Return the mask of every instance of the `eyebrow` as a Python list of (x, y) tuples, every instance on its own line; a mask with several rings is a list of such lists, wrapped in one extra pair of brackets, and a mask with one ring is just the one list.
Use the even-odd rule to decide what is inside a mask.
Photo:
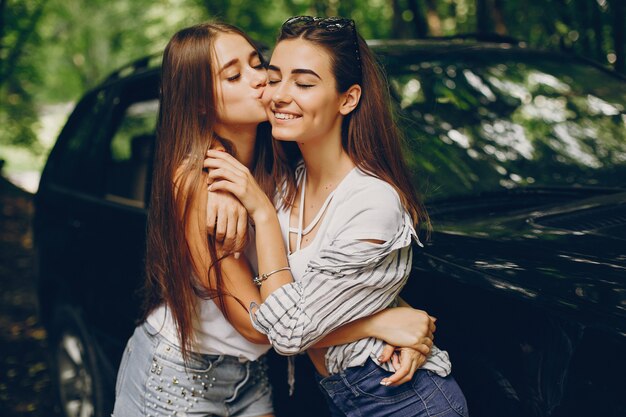
[[(290, 72), (293, 74), (309, 74), (314, 76), (321, 80), (321, 78), (317, 73), (312, 70), (308, 69), (294, 69)], [(281, 72), (280, 68), (274, 65), (270, 65), (269, 64), (268, 69), (274, 71)]]
[[(220, 69), (219, 73), (222, 73), (223, 71), (239, 62), (239, 60), (240, 59), (236, 58), (229, 61)], [(252, 51), (249, 56), (249, 59), (251, 59), (257, 56), (260, 58), (260, 56), (258, 52), (256, 51)]]

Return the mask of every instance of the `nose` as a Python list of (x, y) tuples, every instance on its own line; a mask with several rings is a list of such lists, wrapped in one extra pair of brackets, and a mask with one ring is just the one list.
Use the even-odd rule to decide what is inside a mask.
[(280, 82), (275, 88), (271, 97), (271, 99), (276, 105), (285, 104), (289, 103), (291, 101), (291, 97), (289, 94), (287, 87), (285, 83)]
[(251, 79), (251, 81), (252, 87), (257, 88), (265, 87), (267, 85), (268, 77), (267, 72), (265, 71), (255, 71), (255, 73)]

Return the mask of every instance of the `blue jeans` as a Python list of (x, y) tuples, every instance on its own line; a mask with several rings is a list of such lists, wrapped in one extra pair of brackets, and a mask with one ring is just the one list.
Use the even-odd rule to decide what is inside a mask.
[(237, 357), (222, 355), (192, 354), (188, 362), (184, 363), (179, 347), (171, 343), (154, 330), (149, 324), (144, 323), (136, 328), (125, 349), (118, 373), (116, 387), (116, 398), (113, 416), (124, 417), (182, 415), (189, 416), (214, 416), (253, 417), (273, 413), (271, 390), (267, 376), (267, 368), (264, 356), (256, 361), (241, 360)]
[(380, 381), (391, 374), (378, 366), (370, 359), (362, 366), (351, 367), (340, 373), (325, 378), (317, 374), (318, 383), (328, 403), (332, 417), (414, 417), (418, 416), (431, 417), (469, 417), (465, 397), (452, 376), (441, 377), (427, 370), (418, 370), (412, 380), (399, 386), (388, 387), (380, 385)]

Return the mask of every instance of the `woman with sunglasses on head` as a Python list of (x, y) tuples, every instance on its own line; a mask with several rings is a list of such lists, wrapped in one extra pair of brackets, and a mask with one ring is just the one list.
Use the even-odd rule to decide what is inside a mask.
[[(273, 416), (273, 410), (264, 357), (270, 346), (266, 336), (252, 327), (247, 306), (252, 299), (260, 302), (258, 291), (252, 281), (256, 258), (254, 245), (249, 245), (244, 256), (238, 257), (225, 248), (222, 239), (207, 234), (208, 225), (214, 226), (216, 214), (228, 218), (227, 237), (249, 228), (245, 212), (237, 219), (235, 213), (222, 211), (229, 196), (218, 192), (208, 193), (202, 159), (207, 149), (218, 149), (252, 172), (264, 191), (273, 195), (276, 188), (270, 174), (272, 159), (266, 112), (260, 99), (267, 82), (267, 73), (260, 53), (245, 34), (233, 26), (219, 23), (205, 23), (181, 30), (172, 37), (164, 52), (162, 68), (160, 105), (151, 198), (148, 217), (146, 264), (145, 317), (128, 342), (119, 369), (116, 387), (115, 416), (164, 415)], [(433, 328), (429, 317), (422, 311), (398, 308), (390, 310), (342, 328), (319, 343), (338, 344), (374, 335), (401, 346), (413, 346), (425, 355), (430, 349)], [(394, 376), (399, 381), (423, 360), (416, 351), (410, 351), (403, 370)], [(385, 356), (390, 358), (392, 350), (388, 346)]]
[(411, 270), (411, 241), (417, 238), (414, 226), (429, 220), (412, 187), (401, 154), (399, 135), (390, 110), (390, 102), (382, 76), (371, 52), (356, 30), (352, 20), (336, 18), (295, 17), (283, 24), (269, 67), (269, 85), (263, 93), (275, 143), (275, 176), (281, 191), (276, 199), (278, 212), (246, 168), (228, 154), (209, 151), (205, 164), (213, 181), (210, 190), (230, 192), (242, 202), (255, 225), (259, 276), (255, 278), (263, 302), (253, 307), (251, 317), (256, 328), (266, 334), (275, 349), (284, 354), (294, 354), (307, 349), (318, 373), (319, 382), (333, 416), (468, 416), (464, 395), (450, 374), (451, 367), (447, 353), (433, 346), (429, 357), (408, 383), (398, 386), (387, 386), (392, 366), (377, 361), (384, 343), (371, 337), (325, 349), (317, 349), (316, 341), (341, 326), (383, 310), (393, 305)]

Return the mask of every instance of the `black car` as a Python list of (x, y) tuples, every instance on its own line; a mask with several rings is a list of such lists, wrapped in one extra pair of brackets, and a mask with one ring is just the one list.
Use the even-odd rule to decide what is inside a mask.
[[(425, 197), (434, 228), (424, 249), (415, 250), (413, 274), (402, 295), (406, 300), (438, 317), (436, 343), (451, 354), (454, 375), (466, 394), (472, 416), (622, 416), (626, 414), (626, 258), (626, 79), (599, 66), (566, 53), (536, 51), (512, 41), (479, 42), (475, 39), (442, 39), (438, 40), (370, 42), (387, 70), (391, 91), (406, 138), (406, 155), (419, 188)], [(62, 408), (68, 416), (107, 415), (111, 410), (116, 370), (124, 347), (140, 313), (146, 215), (158, 95), (158, 57), (151, 56), (119, 71), (81, 100), (60, 135), (45, 167), (36, 199), (35, 236), (38, 253), (41, 316), (49, 334), (55, 380)], [(278, 416), (323, 416), (326, 412), (305, 359), (299, 357), (295, 398), (287, 398), (283, 358), (272, 354), (270, 370)]]

